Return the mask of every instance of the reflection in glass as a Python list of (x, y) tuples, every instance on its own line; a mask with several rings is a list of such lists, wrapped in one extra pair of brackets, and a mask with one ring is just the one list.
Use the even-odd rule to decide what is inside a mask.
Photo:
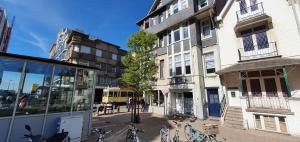
[(56, 66), (55, 69), (53, 78), (53, 82), (51, 92), (49, 104), (49, 110), (48, 108), (49, 113), (60, 112), (69, 112), (71, 107), (71, 103), (74, 84), (75, 76), (75, 69), (73, 68), (69, 68), (60, 66)]
[(25, 114), (27, 115), (32, 114), (45, 113), (50, 84), (51, 82), (51, 77), (53, 70), (53, 69), (52, 65), (33, 62), (27, 62), (25, 72), (25, 77), (24, 84), (21, 90), (18, 101), (18, 105), (16, 113), (16, 115), (21, 115)]
[(0, 117), (11, 116), (13, 112), (14, 107), (17, 94), (18, 90), (18, 88), (21, 77), (22, 70), (24, 62), (18, 61), (17, 60), (0, 58)]
[(75, 95), (73, 98), (73, 111), (80, 111), (89, 110), (90, 108), (92, 96), (93, 90), (92, 85), (93, 87), (93, 71), (78, 69), (77, 71), (77, 75)]

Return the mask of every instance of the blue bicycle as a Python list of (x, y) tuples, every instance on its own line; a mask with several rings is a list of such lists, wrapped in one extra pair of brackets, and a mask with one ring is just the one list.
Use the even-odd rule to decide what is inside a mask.
[(208, 135), (198, 130), (191, 125), (192, 124), (187, 123), (184, 128), (186, 137), (189, 142), (219, 142), (216, 139), (216, 134)]

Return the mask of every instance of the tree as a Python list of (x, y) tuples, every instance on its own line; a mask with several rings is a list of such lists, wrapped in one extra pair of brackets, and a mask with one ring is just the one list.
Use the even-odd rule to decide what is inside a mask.
[[(155, 63), (155, 57), (152, 51), (155, 47), (155, 42), (157, 38), (154, 34), (148, 33), (144, 31), (138, 31), (132, 35), (128, 41), (128, 43), (129, 51), (125, 57), (123, 62), (126, 68), (124, 73), (122, 77), (122, 82), (128, 87), (134, 91), (134, 100), (139, 101), (137, 95), (141, 96), (144, 92), (148, 92), (152, 91), (152, 87), (150, 83), (152, 81), (155, 79), (154, 76), (155, 75), (157, 71), (157, 67)], [(139, 115), (139, 108), (137, 114), (136, 111), (136, 103), (134, 103), (134, 107), (132, 113), (131, 121), (135, 123), (139, 123), (140, 120)]]

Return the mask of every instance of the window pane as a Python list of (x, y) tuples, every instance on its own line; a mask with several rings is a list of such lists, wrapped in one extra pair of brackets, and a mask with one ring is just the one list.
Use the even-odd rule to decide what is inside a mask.
[(178, 8), (178, 3), (176, 2), (173, 6), (173, 14), (174, 14), (178, 13), (179, 9)]
[(156, 90), (155, 89), (152, 93), (152, 106), (158, 106), (158, 91)]
[(163, 91), (159, 91), (159, 96), (160, 94), (159, 98), (160, 97), (159, 99), (160, 107), (163, 107), (164, 105), (164, 96), (162, 92)]
[(169, 33), (168, 36), (168, 44), (171, 44), (172, 42), (171, 33)]
[(211, 34), (211, 28), (210, 21), (208, 20), (204, 21), (202, 23), (202, 34), (203, 38), (209, 37)]
[(180, 30), (176, 30), (178, 31), (174, 31), (174, 42), (181, 40), (180, 39)]
[(191, 69), (190, 65), (186, 65), (185, 68), (186, 74), (191, 74)]
[(254, 50), (254, 46), (253, 42), (252, 35), (248, 35), (250, 36), (246, 36), (242, 37), (244, 49), (244, 51), (250, 51)]
[(17, 60), (0, 58), (0, 117), (10, 116), (12, 115), (16, 99), (18, 88), (21, 77), (22, 70), (24, 62), (18, 61)]
[(94, 72), (92, 71), (80, 69), (77, 70), (77, 75), (75, 95), (73, 98), (73, 109), (74, 111), (78, 111), (89, 110), (90, 108), (93, 91), (93, 78)]
[(180, 67), (176, 67), (176, 75), (181, 75), (182, 74), (182, 70), (181, 65)]
[(163, 79), (164, 77), (164, 60), (161, 60), (160, 63), (160, 79)]
[(214, 73), (215, 71), (215, 67), (214, 54), (212, 53), (211, 53), (204, 55), (205, 57), (205, 64), (206, 72), (209, 73)]
[(240, 0), (239, 4), (240, 8), (241, 15), (242, 14), (248, 13), (247, 12), (247, 7), (246, 0)]
[(186, 25), (184, 28), (183, 26), (183, 37), (184, 39), (189, 37), (189, 33), (188, 28)]
[(91, 48), (90, 47), (82, 46), (81, 45), (81, 49), (80, 52), (83, 53), (90, 54), (91, 52)]
[(268, 39), (266, 32), (263, 32), (255, 34), (256, 36), (256, 38), (258, 49), (269, 48), (269, 44)]
[(49, 113), (60, 112), (69, 112), (71, 107), (71, 102), (74, 84), (75, 74), (75, 69), (73, 68), (64, 67), (60, 66), (57, 66), (56, 65), (54, 74), (52, 87), (49, 105)]
[(251, 91), (253, 96), (261, 96), (261, 91), (260, 80), (258, 79), (251, 79), (250, 82)]
[(251, 10), (252, 11), (258, 10), (258, 7), (257, 0), (250, 0)]
[(31, 62), (28, 62), (26, 66), (26, 71), (24, 83), (23, 87), (19, 96), (18, 105), (16, 113), (16, 115), (27, 115), (32, 114), (45, 113), (48, 95), (51, 82), (51, 80), (53, 69), (52, 65), (48, 64), (44, 64)]
[(116, 54), (112, 54), (112, 60), (116, 60), (115, 61), (117, 60), (117, 55)]
[(97, 49), (96, 52), (96, 56), (101, 57), (102, 57), (102, 51)]
[(242, 92), (243, 90), (242, 95), (244, 96), (248, 95), (248, 91), (247, 87), (246, 80), (242, 80), (242, 87), (243, 85)]
[(205, 6), (207, 6), (207, 0), (198, 0), (199, 6), (201, 8)]
[(278, 96), (277, 93), (277, 88), (276, 83), (274, 78), (269, 78), (271, 79), (264, 79), (264, 83), (267, 96), (269, 97), (273, 97)]

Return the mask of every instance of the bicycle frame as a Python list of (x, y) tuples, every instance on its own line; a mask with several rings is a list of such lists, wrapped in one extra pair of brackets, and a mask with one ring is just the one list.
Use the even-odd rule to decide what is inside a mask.
[(203, 141), (207, 140), (208, 136), (204, 133), (201, 132), (196, 129), (190, 124), (186, 124), (185, 127), (185, 133), (187, 137), (187, 138), (189, 141), (198, 142), (205, 142)]

